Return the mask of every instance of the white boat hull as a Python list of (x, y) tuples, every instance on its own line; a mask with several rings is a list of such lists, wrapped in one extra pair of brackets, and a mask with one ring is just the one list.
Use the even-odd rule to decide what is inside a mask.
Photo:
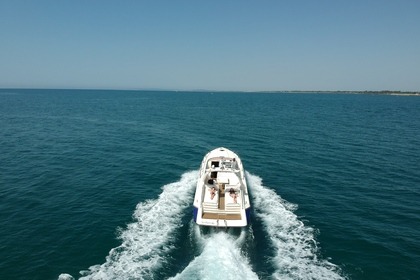
[(243, 166), (241, 161), (237, 154), (225, 148), (221, 147), (209, 152), (204, 158), (201, 164), (194, 200), (194, 209), (193, 213), (195, 222), (199, 225), (214, 227), (243, 227), (248, 225), (250, 216), (250, 203), (246, 179)]

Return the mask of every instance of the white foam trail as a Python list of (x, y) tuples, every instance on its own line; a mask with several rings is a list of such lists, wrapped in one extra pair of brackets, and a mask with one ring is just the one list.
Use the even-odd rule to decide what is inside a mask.
[(60, 274), (58, 278), (58, 280), (74, 280), (74, 277), (69, 274), (63, 273), (64, 274)]
[(273, 278), (278, 279), (346, 279), (339, 274), (341, 270), (335, 265), (325, 260), (320, 260), (317, 255), (317, 243), (314, 238), (314, 230), (301, 222), (293, 212), (296, 208), (296, 206), (283, 200), (278, 194), (262, 185), (262, 180), (259, 176), (252, 175), (247, 172), (246, 177), (251, 190), (252, 200), (257, 217), (261, 220), (269, 236), (275, 251), (275, 255), (272, 260), (273, 265), (276, 269)]
[(201, 279), (205, 280), (216, 279), (230, 279), (234, 280), (239, 279), (258, 279), (258, 277), (252, 270), (248, 261), (241, 253), (240, 247), (245, 241), (246, 232), (242, 231), (239, 237), (235, 237), (224, 232), (215, 231), (206, 237), (201, 235), (198, 226), (194, 224), (194, 237), (202, 250), (201, 254), (192, 261), (189, 264), (183, 271), (171, 279), (177, 280), (184, 279)]
[(79, 279), (137, 279), (150, 278), (154, 271), (164, 264), (166, 255), (174, 248), (174, 233), (182, 224), (183, 213), (186, 208), (191, 207), (192, 195), (197, 178), (197, 171), (192, 171), (183, 174), (181, 180), (164, 186), (163, 190), (158, 199), (139, 203), (133, 215), (135, 221), (127, 226), (127, 229), (121, 231), (120, 238), (123, 242), (120, 246), (111, 250), (104, 264), (90, 267), (88, 271), (79, 272), (85, 277)]

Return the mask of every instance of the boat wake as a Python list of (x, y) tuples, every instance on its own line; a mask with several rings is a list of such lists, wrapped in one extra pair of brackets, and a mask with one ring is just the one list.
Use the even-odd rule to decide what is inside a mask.
[[(138, 204), (133, 215), (135, 221), (127, 226), (128, 227), (121, 232), (119, 237), (122, 241), (121, 245), (111, 250), (104, 264), (91, 266), (88, 270), (79, 272), (84, 276), (79, 279), (151, 279), (150, 275), (166, 263), (168, 253), (175, 247), (174, 242), (176, 242), (176, 230), (182, 226), (182, 218), (184, 217), (186, 209), (191, 207), (191, 201), (198, 174), (196, 170), (183, 174), (180, 181), (163, 186), (163, 190), (158, 199), (145, 201)], [(73, 279), (69, 274), (63, 274), (58, 279)]]
[(231, 234), (220, 229), (210, 230), (210, 234), (202, 234), (198, 225), (191, 223), (191, 239), (195, 241), (201, 252), (196, 258), (192, 260), (184, 270), (171, 279), (175, 280), (186, 279), (235, 279), (258, 279), (257, 273), (253, 272), (247, 259), (244, 255), (241, 249), (245, 244), (244, 243), (248, 241), (246, 229), (243, 229), (238, 237)]
[(275, 270), (272, 278), (279, 279), (346, 279), (340, 273), (339, 267), (326, 260), (319, 259), (318, 254), (317, 243), (314, 238), (314, 229), (303, 224), (293, 212), (297, 207), (293, 204), (289, 203), (284, 200), (272, 190), (263, 186), (261, 178), (246, 172), (247, 178), (252, 194), (252, 200), (257, 218), (261, 220), (267, 233), (270, 238), (274, 251), (274, 257), (270, 260)]
[[(82, 279), (159, 279), (163, 276), (158, 272), (163, 268), (173, 265), (174, 259), (171, 255), (178, 249), (177, 242), (186, 237), (180, 237), (178, 232), (185, 224), (187, 215), (191, 215), (191, 204), (198, 175), (198, 171), (190, 171), (183, 174), (179, 181), (164, 186), (159, 198), (139, 203), (133, 215), (134, 221), (120, 232), (121, 245), (111, 250), (104, 264), (91, 266), (88, 270), (81, 271)], [(246, 173), (248, 183), (256, 217), (263, 226), (266, 233), (274, 254), (267, 258), (274, 271), (271, 278), (278, 279), (345, 279), (340, 274), (340, 269), (335, 265), (318, 257), (317, 244), (314, 238), (314, 230), (304, 225), (293, 212), (296, 207), (285, 201), (271, 189), (262, 186), (262, 179), (257, 176)], [(239, 235), (231, 232), (210, 229), (204, 234), (202, 229), (192, 221), (191, 216), (189, 227), (189, 236), (193, 250), (188, 252), (190, 261), (177, 267), (184, 267), (177, 271), (172, 271), (173, 279), (259, 279), (258, 274), (250, 262), (249, 255), (253, 254), (252, 244), (254, 240), (252, 225), (240, 230)], [(74, 279), (70, 274), (60, 274), (59, 280)]]

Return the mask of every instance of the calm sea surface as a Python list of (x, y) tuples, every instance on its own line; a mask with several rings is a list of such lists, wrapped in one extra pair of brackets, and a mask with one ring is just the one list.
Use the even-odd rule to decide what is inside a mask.
[[(0, 279), (169, 279), (420, 279), (420, 98), (412, 96), (338, 94), (201, 93), (175, 92), (52, 90), (12, 90), (0, 89)], [(198, 168), (204, 155), (210, 150), (221, 146), (232, 149), (242, 158), (247, 174), (253, 207), (252, 224), (243, 230), (215, 231), (201, 229), (192, 223), (192, 203)]]

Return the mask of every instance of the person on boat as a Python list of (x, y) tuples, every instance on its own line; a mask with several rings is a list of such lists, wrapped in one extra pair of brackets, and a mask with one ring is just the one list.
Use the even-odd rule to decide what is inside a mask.
[(210, 190), (211, 199), (212, 201), (215, 195), (216, 191), (215, 187), (212, 187)]
[(232, 187), (229, 191), (229, 195), (233, 198), (235, 204), (236, 202), (237, 204), (237, 195), (234, 189)]

